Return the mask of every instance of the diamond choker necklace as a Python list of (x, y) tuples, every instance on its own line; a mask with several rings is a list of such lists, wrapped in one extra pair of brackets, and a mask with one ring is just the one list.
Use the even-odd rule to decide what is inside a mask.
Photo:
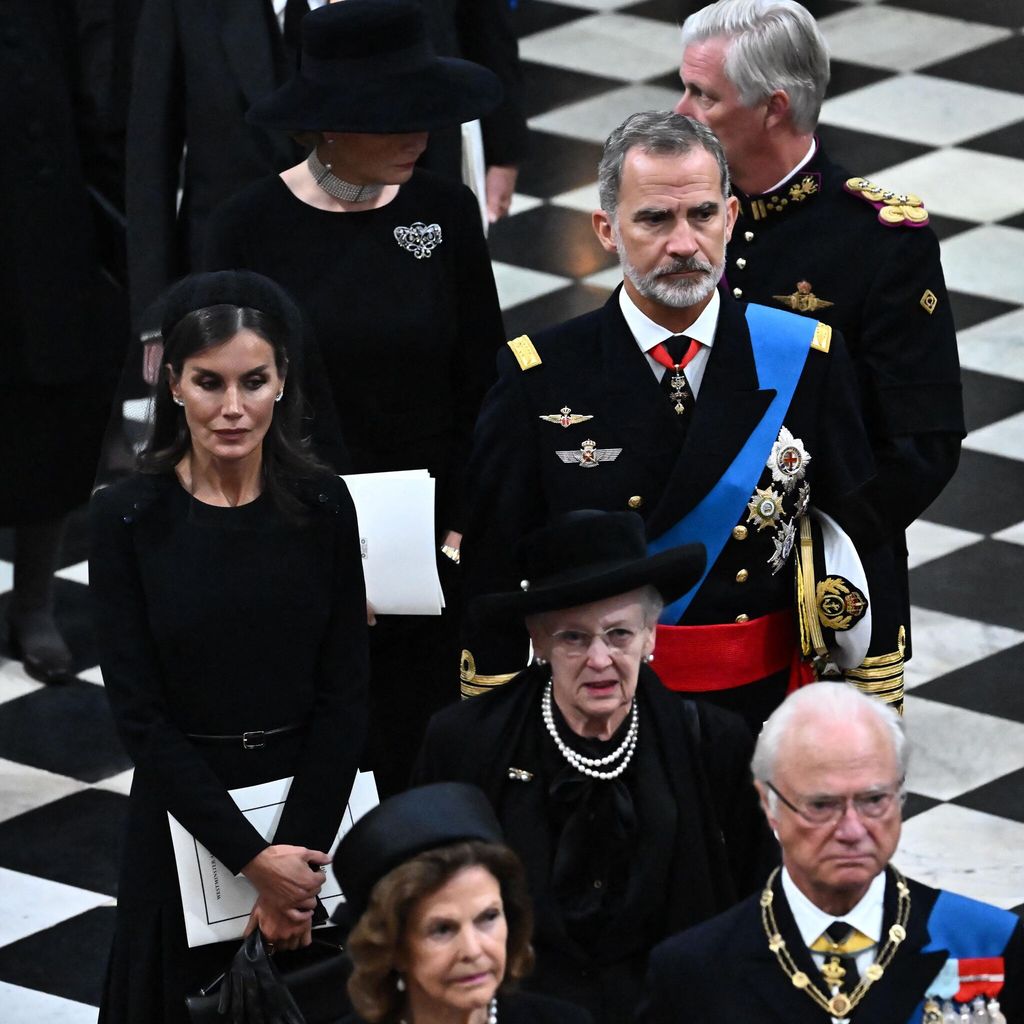
[(317, 154), (316, 149), (312, 149), (307, 159), (307, 165), (317, 185), (332, 197), (345, 202), (367, 202), (375, 199), (383, 192), (384, 184), (356, 185), (343, 180), (332, 172), (331, 165), (322, 163)]

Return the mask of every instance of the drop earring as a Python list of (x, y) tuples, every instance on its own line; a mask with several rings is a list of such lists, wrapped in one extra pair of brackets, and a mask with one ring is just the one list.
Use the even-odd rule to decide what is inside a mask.
[(180, 407), (184, 407), (184, 402), (179, 396), (175, 395), (172, 398), (173, 402)]
[(276, 402), (280, 402), (282, 399), (284, 393), (283, 388), (276, 396), (274, 400), (276, 404)]

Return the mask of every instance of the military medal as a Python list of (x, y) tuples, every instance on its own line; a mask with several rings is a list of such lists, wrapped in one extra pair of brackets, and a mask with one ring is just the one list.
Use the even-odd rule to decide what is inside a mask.
[(433, 251), (442, 241), (442, 231), (440, 225), (436, 223), (427, 225), (418, 221), (408, 226), (401, 226), (395, 227), (393, 233), (397, 243), (401, 248), (410, 253), (418, 260), (430, 257)]
[(806, 514), (809, 508), (810, 490), (810, 485), (805, 482), (800, 485), (798, 491), (796, 507), (793, 517), (798, 519)]
[(762, 489), (758, 488), (747, 505), (749, 513), (747, 522), (756, 524), (758, 531), (776, 526), (781, 518), (783, 497), (772, 488)]
[(788, 559), (792, 551), (796, 536), (796, 521), (792, 519), (781, 524), (775, 537), (773, 537), (774, 551), (768, 561), (773, 575), (778, 573)]
[[(684, 415), (689, 405), (693, 404), (694, 399), (683, 370), (700, 350), (701, 346), (697, 340), (691, 340), (688, 349), (677, 363), (669, 353), (668, 348), (665, 342), (660, 343), (649, 351), (649, 355), (665, 368), (670, 374), (668, 381), (670, 390), (669, 397), (676, 415)], [(680, 334), (667, 340), (685, 340)]]
[(587, 439), (582, 442), (579, 450), (561, 451), (555, 453), (564, 464), (576, 464), (585, 469), (590, 468), (596, 468), (602, 462), (610, 462), (615, 461), (621, 452), (623, 448), (597, 448), (595, 440)]
[(783, 426), (773, 447), (767, 463), (774, 481), (781, 484), (788, 493), (796, 483), (804, 478), (811, 457), (800, 439), (794, 438), (789, 429)]
[(569, 406), (562, 406), (559, 414), (551, 414), (538, 416), (541, 420), (567, 428), (593, 419), (593, 415), (589, 415), (573, 414)]

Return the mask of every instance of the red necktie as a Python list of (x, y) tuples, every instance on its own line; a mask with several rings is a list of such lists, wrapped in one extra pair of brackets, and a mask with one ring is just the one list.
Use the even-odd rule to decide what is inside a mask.
[[(682, 415), (694, 405), (694, 398), (682, 369), (694, 358), (701, 347), (701, 343), (694, 339), (689, 339), (683, 335), (673, 335), (649, 351), (649, 355), (669, 371), (664, 376), (663, 381), (667, 383), (669, 398), (677, 415)], [(690, 345), (682, 355), (683, 349), (688, 341)]]

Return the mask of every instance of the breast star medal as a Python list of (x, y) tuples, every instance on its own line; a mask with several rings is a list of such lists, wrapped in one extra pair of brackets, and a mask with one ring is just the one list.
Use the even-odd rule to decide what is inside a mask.
[(621, 452), (623, 448), (598, 448), (595, 441), (590, 438), (582, 442), (579, 450), (565, 451), (556, 451), (556, 454), (563, 463), (570, 464), (577, 464), (582, 468), (596, 468), (602, 462), (610, 462), (615, 461)]
[(563, 428), (567, 428), (593, 419), (593, 415), (573, 414), (569, 406), (565, 405), (561, 409), (559, 414), (550, 414), (538, 416), (543, 421), (558, 425)]
[(774, 546), (774, 551), (768, 562), (773, 575), (778, 573), (788, 559), (792, 551), (796, 535), (796, 520), (791, 520), (781, 524), (776, 536), (772, 538)]
[(773, 295), (774, 299), (787, 308), (795, 312), (813, 312), (835, 305), (830, 301), (821, 299), (814, 295), (811, 283), (805, 279), (797, 282), (795, 291), (788, 295)]
[(756, 524), (758, 531), (768, 528), (774, 528), (781, 518), (783, 497), (772, 488), (759, 489), (758, 488), (748, 503), (748, 513), (747, 522)]
[(401, 248), (410, 253), (418, 260), (430, 257), (433, 251), (442, 241), (442, 230), (438, 223), (426, 224), (418, 221), (408, 226), (396, 226), (393, 233), (397, 243)]
[(773, 447), (767, 463), (774, 482), (782, 484), (786, 492), (790, 492), (797, 482), (804, 478), (811, 457), (800, 439), (794, 437), (787, 427), (783, 426)]

